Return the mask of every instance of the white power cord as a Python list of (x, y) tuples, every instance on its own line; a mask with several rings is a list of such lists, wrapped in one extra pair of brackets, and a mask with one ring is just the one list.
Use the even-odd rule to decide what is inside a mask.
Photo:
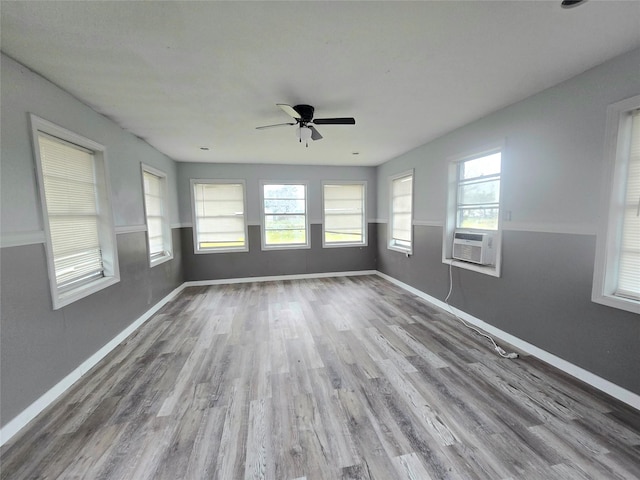
[(489, 335), (469, 324), (455, 313), (452, 306), (448, 302), (453, 290), (452, 273), (453, 260), (452, 259), (449, 265), (449, 290), (447, 295), (444, 301), (449, 308), (450, 313), (466, 327), (471, 330), (484, 337), (491, 341), (494, 347), (494, 349), (501, 357), (509, 359), (515, 359), (519, 357), (518, 353), (512, 352), (508, 353), (496, 343), (494, 339)]

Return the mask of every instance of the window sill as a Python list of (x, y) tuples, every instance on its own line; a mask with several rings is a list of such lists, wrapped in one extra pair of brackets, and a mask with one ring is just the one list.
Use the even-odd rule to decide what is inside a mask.
[(309, 245), (294, 244), (292, 245), (262, 245), (262, 250), (265, 251), (289, 250), (302, 249), (309, 249), (312, 247)]
[(387, 245), (387, 248), (390, 250), (399, 252), (404, 254), (408, 256), (413, 254), (412, 248), (404, 248), (396, 246), (391, 245)]
[(592, 301), (603, 305), (627, 311), (633, 313), (640, 314), (640, 301), (608, 294), (593, 294), (592, 297)]
[(443, 258), (442, 262), (449, 265), (468, 270), (499, 278), (502, 275), (498, 267), (494, 265), (482, 265), (450, 258)]
[(240, 253), (249, 251), (248, 247), (244, 246), (244, 247), (230, 248), (208, 249), (194, 250), (194, 254), (198, 255), (201, 254), (208, 254), (231, 253)]
[(120, 281), (119, 276), (109, 276), (107, 277), (103, 277), (93, 282), (55, 296), (53, 300), (53, 309), (57, 310), (90, 295), (117, 283)]
[(149, 263), (151, 268), (164, 263), (168, 261), (173, 259), (173, 254), (171, 253), (166, 255), (165, 255), (151, 259)]
[(366, 242), (362, 243), (330, 243), (324, 244), (323, 242), (323, 248), (333, 248), (354, 247), (364, 247), (368, 246)]

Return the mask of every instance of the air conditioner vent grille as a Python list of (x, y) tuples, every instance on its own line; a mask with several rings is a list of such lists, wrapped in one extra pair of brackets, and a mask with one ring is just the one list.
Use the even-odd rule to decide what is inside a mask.
[(454, 234), (452, 257), (455, 259), (483, 265), (493, 265), (494, 261), (493, 236), (488, 233), (464, 232), (455, 231)]
[(482, 257), (482, 249), (480, 246), (476, 246), (460, 244), (454, 244), (454, 248), (453, 257), (455, 258), (473, 262), (476, 263), (481, 263)]

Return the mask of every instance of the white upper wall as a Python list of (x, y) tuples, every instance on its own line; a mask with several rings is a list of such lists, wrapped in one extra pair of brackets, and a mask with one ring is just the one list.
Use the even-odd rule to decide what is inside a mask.
[(36, 180), (33, 147), (30, 137), (29, 112), (105, 146), (111, 183), (113, 207), (116, 228), (145, 225), (140, 162), (148, 164), (167, 173), (168, 179), (171, 223), (178, 223), (178, 216), (175, 162), (159, 152), (142, 140), (124, 130), (108, 118), (101, 115), (52, 83), (2, 54), (1, 63), (1, 136), (0, 157), (2, 162), (0, 200), (1, 206), (1, 234), (4, 239), (11, 235), (32, 234), (43, 230)]
[[(414, 219), (419, 222), (444, 223), (446, 210), (447, 174), (448, 160), (481, 150), (485, 145), (506, 140), (506, 149), (503, 156), (503, 211), (511, 211), (511, 221), (502, 223), (505, 229), (517, 229), (587, 233), (595, 233), (600, 211), (604, 137), (607, 105), (640, 93), (640, 49), (636, 49), (558, 85), (494, 113), (409, 152), (378, 167), (378, 216), (383, 219), (388, 219), (388, 176), (415, 167), (415, 194)], [(459, 104), (450, 108), (465, 108)]]

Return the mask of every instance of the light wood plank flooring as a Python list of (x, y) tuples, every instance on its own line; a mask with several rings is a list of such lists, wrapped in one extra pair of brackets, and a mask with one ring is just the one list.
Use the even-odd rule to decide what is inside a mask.
[(322, 479), (640, 479), (640, 413), (527, 356), (514, 361), (499, 358), (484, 339), (461, 326), (455, 319), (380, 278), (365, 276), (188, 288), (177, 299), (165, 307), (1, 450), (1, 479), (275, 479), (279, 480)]

